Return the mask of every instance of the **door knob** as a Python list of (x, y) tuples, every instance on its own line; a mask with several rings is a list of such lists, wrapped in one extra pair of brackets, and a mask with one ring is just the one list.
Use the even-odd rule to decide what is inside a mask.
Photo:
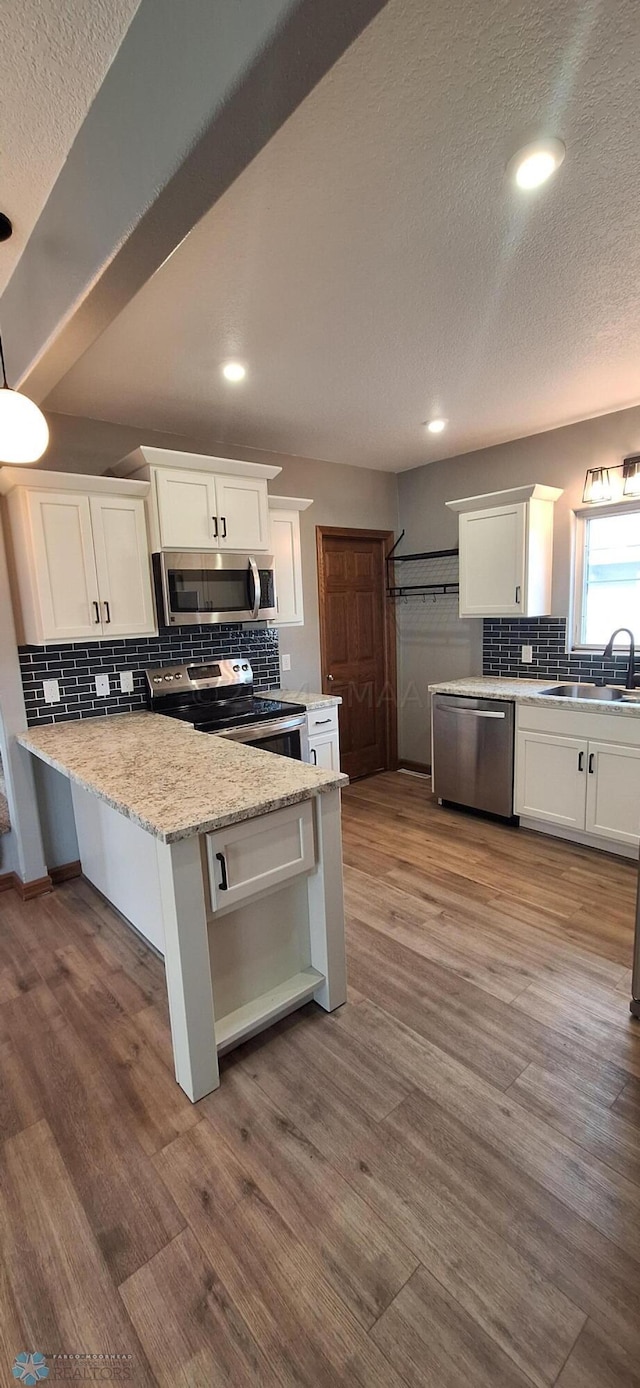
[(332, 674), (327, 674), (326, 678), (328, 682), (333, 682), (334, 678)]

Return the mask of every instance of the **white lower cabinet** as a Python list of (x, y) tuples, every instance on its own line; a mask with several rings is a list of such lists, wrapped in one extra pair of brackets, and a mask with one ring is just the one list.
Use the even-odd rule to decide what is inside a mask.
[(589, 741), (585, 829), (588, 833), (634, 846), (640, 844), (640, 748)]
[(322, 769), (336, 771), (340, 771), (340, 759), (338, 713), (337, 705), (329, 705), (307, 712), (307, 743), (308, 753), (304, 759)]
[(518, 736), (518, 775), (516, 785), (516, 814), (530, 818), (538, 818), (563, 826), (583, 830), (585, 823), (585, 773), (587, 762), (587, 743), (573, 738), (533, 732), (521, 732)]
[(313, 867), (315, 860), (312, 805), (309, 800), (247, 821), (243, 821), (207, 836), (211, 908), (215, 912), (228, 908)]
[(514, 810), (524, 821), (549, 825), (549, 832), (559, 831), (580, 841), (604, 847), (609, 840), (612, 847), (635, 849), (640, 845), (640, 720), (569, 710), (549, 710), (523, 706), (518, 709), (517, 723)]

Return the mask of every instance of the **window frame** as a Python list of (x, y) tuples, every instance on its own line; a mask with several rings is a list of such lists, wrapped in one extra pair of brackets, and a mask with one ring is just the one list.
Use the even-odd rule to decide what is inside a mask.
[[(635, 498), (630, 500), (581, 507), (573, 512), (573, 583), (572, 587), (571, 652), (602, 653), (601, 645), (587, 644), (582, 641), (582, 629), (586, 590), (585, 556), (586, 552), (587, 522), (590, 518), (605, 517), (634, 513), (640, 514), (640, 499)], [(627, 648), (624, 641), (615, 645), (614, 650), (623, 651)]]

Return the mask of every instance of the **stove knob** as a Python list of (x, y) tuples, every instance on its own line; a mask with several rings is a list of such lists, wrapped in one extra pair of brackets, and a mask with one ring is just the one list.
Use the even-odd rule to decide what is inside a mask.
[(245, 671), (249, 669), (249, 667), (247, 663), (243, 663), (242, 668), (243, 671)]
[(174, 679), (176, 680), (180, 680), (182, 678), (182, 674), (179, 672), (174, 675)]
[(234, 672), (238, 672), (240, 669), (240, 665), (238, 664), (234, 664), (232, 668)]
[(153, 682), (154, 684), (158, 684), (162, 682), (162, 677), (160, 676), (154, 676), (153, 678)]
[(171, 674), (165, 674), (164, 679), (164, 680), (168, 682), (173, 680), (174, 676)]

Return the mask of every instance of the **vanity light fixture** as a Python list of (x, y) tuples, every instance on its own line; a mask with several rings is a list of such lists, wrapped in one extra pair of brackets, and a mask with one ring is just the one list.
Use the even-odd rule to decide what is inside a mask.
[(223, 375), (227, 381), (237, 383), (243, 380), (246, 375), (246, 369), (241, 363), (234, 361), (230, 361), (225, 364), (222, 369)]
[(429, 421), (426, 426), (428, 431), (433, 434), (438, 434), (444, 431), (447, 421), (442, 418), (436, 418)]
[(0, 462), (11, 464), (28, 464), (36, 461), (41, 457), (48, 445), (49, 431), (45, 417), (37, 405), (25, 395), (11, 388), (7, 381), (2, 339), (0, 334), (0, 365), (2, 376), (0, 387)]
[[(583, 495), (583, 503), (600, 504), (626, 498), (640, 498), (640, 454), (627, 456), (621, 464), (608, 468), (597, 468), (589, 469), (586, 474)], [(618, 482), (613, 483), (611, 474), (621, 474), (622, 491)]]
[(562, 141), (554, 137), (530, 143), (517, 152), (508, 163), (507, 172), (518, 188), (527, 191), (539, 187), (559, 168), (565, 158), (566, 148)]
[(623, 460), (623, 476), (624, 480), (623, 493), (624, 497), (640, 497), (640, 455), (631, 455)]

